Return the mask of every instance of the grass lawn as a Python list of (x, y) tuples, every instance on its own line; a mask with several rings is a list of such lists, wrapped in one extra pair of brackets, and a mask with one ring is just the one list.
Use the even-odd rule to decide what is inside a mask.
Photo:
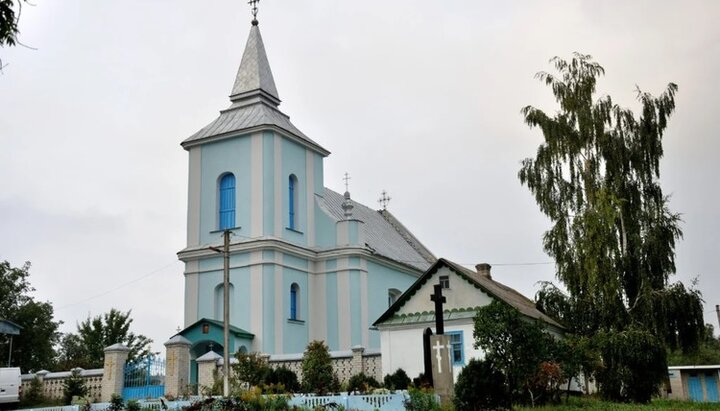
[(558, 405), (535, 408), (519, 408), (518, 410), (530, 411), (545, 410), (615, 410), (622, 411), (637, 410), (639, 411), (652, 410), (720, 410), (720, 403), (701, 403), (686, 401), (656, 400), (647, 405), (625, 404), (606, 402), (598, 399), (590, 398), (570, 398), (568, 403), (564, 403)]

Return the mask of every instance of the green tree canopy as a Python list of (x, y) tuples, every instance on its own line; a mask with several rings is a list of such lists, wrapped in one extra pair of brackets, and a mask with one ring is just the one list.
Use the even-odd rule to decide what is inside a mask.
[[(559, 108), (553, 116), (531, 105), (522, 109), (527, 125), (541, 129), (544, 138), (535, 157), (525, 159), (519, 172), (519, 180), (531, 190), (540, 209), (551, 220), (551, 227), (543, 236), (544, 250), (555, 259), (557, 277), (567, 290), (567, 294), (552, 284), (545, 283), (537, 296), (539, 308), (563, 321), (573, 333), (590, 336), (607, 332), (605, 353), (617, 342), (617, 350), (632, 346), (612, 334), (633, 330), (626, 334), (639, 342), (647, 332), (669, 347), (690, 351), (695, 350), (703, 333), (702, 299), (698, 290), (685, 288), (681, 283), (670, 284), (669, 279), (675, 272), (675, 245), (682, 235), (680, 215), (669, 210), (667, 197), (660, 187), (660, 161), (663, 155), (662, 139), (675, 106), (676, 85), (671, 82), (658, 98), (637, 89), (637, 99), (641, 106), (640, 117), (614, 103), (609, 95), (596, 98), (596, 83), (605, 70), (589, 56), (576, 53), (571, 60), (551, 59), (558, 74), (538, 73), (537, 77), (551, 89)], [(632, 357), (624, 353), (615, 357), (625, 361)]]
[(130, 348), (128, 360), (133, 361), (146, 357), (150, 354), (150, 346), (152, 340), (143, 335), (129, 331), (132, 320), (130, 311), (124, 313), (113, 308), (108, 313), (91, 318), (89, 317), (77, 326), (77, 334), (68, 333), (63, 336), (59, 354), (59, 366), (70, 369), (74, 367), (89, 368), (102, 368), (104, 360), (104, 348), (117, 343), (122, 343)]
[[(51, 302), (38, 302), (29, 294), (34, 291), (29, 282), (29, 275), (30, 263), (26, 262), (22, 267), (12, 267), (8, 261), (1, 261), (0, 267), (0, 317), (11, 321), (22, 327), (20, 335), (12, 337), (12, 348), (11, 365), (20, 367), (23, 372), (35, 371), (52, 368), (55, 355), (54, 346), (59, 340), (58, 326), (62, 323), (54, 320), (54, 311)], [(0, 351), (5, 359), (9, 349), (10, 337), (0, 335)]]
[[(15, 46), (18, 42), (17, 36), (19, 32), (18, 25), (23, 3), (26, 3), (26, 0), (0, 0), (0, 47), (9, 46)], [(2, 59), (0, 59), (0, 71), (3, 66)]]

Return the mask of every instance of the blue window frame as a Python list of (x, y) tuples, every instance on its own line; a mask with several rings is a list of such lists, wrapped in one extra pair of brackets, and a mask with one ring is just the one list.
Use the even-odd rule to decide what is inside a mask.
[(218, 220), (218, 226), (220, 230), (230, 229), (235, 227), (235, 189), (236, 187), (234, 174), (228, 173), (222, 176), (219, 183)]
[(297, 229), (297, 207), (298, 201), (297, 197), (298, 185), (297, 177), (293, 174), (289, 175), (288, 190), (288, 210), (289, 214), (288, 227), (289, 228), (294, 230)]
[(444, 333), (450, 337), (451, 352), (450, 354), (453, 365), (464, 365), (464, 356), (463, 335), (463, 331), (453, 331)]
[(298, 313), (298, 309), (299, 287), (296, 283), (292, 283), (290, 290), (290, 320), (299, 320)]

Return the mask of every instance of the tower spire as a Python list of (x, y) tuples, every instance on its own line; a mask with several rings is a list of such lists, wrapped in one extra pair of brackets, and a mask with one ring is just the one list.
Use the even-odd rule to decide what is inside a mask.
[(277, 107), (280, 101), (258, 25), (257, 16), (258, 9), (257, 4), (260, 0), (251, 0), (247, 3), (252, 6), (252, 13), (253, 17), (252, 24), (230, 97), (232, 103), (255, 102), (259, 98), (267, 104)]

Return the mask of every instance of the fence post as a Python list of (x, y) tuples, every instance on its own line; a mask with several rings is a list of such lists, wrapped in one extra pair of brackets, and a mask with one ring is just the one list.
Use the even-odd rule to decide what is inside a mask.
[(211, 388), (214, 384), (215, 372), (217, 369), (217, 361), (223, 357), (214, 351), (210, 351), (194, 360), (198, 363), (198, 394), (202, 394), (203, 389), (204, 387)]
[(193, 344), (184, 337), (180, 335), (176, 335), (164, 343), (166, 350), (166, 362), (165, 397), (177, 397), (185, 391), (189, 383), (190, 371), (190, 348)]
[(364, 373), (363, 360), (363, 354), (366, 349), (362, 346), (355, 346), (351, 348), (352, 352), (352, 359), (351, 376), (359, 374)]
[(129, 354), (130, 348), (119, 343), (104, 348), (104, 364), (101, 395), (102, 402), (109, 402), (113, 394), (122, 395), (122, 391), (124, 383), (124, 367)]

